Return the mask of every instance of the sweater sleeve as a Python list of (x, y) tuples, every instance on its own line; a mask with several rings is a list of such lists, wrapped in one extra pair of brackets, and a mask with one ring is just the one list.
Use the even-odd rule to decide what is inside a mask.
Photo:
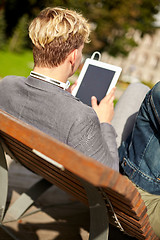
[(70, 130), (70, 133), (68, 137), (68, 145), (69, 145), (75, 149), (78, 150), (86, 155), (95, 159), (101, 163), (112, 168), (113, 169), (117, 171), (119, 170), (119, 166), (118, 153), (116, 142), (116, 135), (114, 130), (112, 126), (108, 124), (100, 124), (97, 115), (93, 114), (91, 117), (89, 114), (87, 116), (77, 119), (76, 120), (72, 126)]
[(117, 148), (118, 150), (116, 139), (117, 135), (115, 130), (113, 126), (107, 123), (101, 123), (101, 132), (105, 142), (106, 142), (107, 145), (109, 150), (112, 157), (111, 159), (115, 159), (114, 160), (112, 163), (113, 167), (112, 168), (118, 171), (119, 171), (119, 157), (118, 152)]

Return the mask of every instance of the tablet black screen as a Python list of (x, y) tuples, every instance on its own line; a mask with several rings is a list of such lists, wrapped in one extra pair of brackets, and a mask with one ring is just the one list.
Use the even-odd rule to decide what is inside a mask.
[(84, 103), (90, 106), (91, 106), (91, 98), (92, 96), (96, 96), (96, 97), (99, 103), (100, 102), (106, 94), (106, 93), (113, 78), (115, 73), (115, 71), (111, 70), (92, 65), (89, 65), (83, 79), (76, 95), (77, 99), (78, 98)]

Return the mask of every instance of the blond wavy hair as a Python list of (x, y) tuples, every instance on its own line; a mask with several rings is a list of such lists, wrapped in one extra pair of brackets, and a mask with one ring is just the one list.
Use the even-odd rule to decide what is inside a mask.
[(34, 65), (40, 67), (47, 67), (51, 68), (52, 67), (57, 66), (64, 62), (69, 53), (75, 49), (79, 48), (83, 43), (88, 43), (89, 41), (90, 28), (87, 21), (81, 14), (71, 10), (55, 7), (57, 8), (47, 8), (40, 12), (40, 13), (31, 23), (29, 27), (29, 37), (31, 38), (33, 45), (33, 49)]

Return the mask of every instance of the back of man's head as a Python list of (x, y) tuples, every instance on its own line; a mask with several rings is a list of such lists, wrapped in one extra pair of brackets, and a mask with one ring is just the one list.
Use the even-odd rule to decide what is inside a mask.
[(29, 35), (32, 41), (33, 45), (33, 52), (34, 62), (35, 66), (53, 68), (51, 67), (57, 66), (64, 62), (69, 53), (78, 48), (84, 43), (89, 41), (89, 36), (90, 32), (89, 25), (84, 17), (80, 14), (74, 11), (56, 7), (58, 8), (47, 8), (40, 12), (40, 13), (31, 23), (29, 27)]

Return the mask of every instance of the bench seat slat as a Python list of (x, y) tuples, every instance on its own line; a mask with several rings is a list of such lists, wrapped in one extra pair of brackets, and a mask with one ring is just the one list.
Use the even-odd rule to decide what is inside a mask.
[[(134, 208), (130, 206), (128, 206), (126, 202), (126, 205), (125, 202), (126, 198), (122, 198), (120, 195), (117, 199), (113, 194), (112, 196), (112, 192), (107, 190), (108, 189), (103, 189), (104, 191), (107, 195), (114, 206), (118, 209), (122, 211), (123, 211), (122, 208), (126, 212), (131, 216), (135, 215), (136, 212), (136, 217), (134, 217), (138, 220), (139, 220), (145, 215), (147, 211), (143, 201), (141, 200), (143, 199), (140, 199), (136, 206)], [(120, 201), (117, 201), (118, 200)]]
[(127, 224), (127, 226), (132, 226), (132, 228), (137, 230), (138, 232), (142, 233), (147, 230), (145, 229), (147, 228), (148, 230), (149, 225), (149, 222), (147, 220), (147, 214), (144, 218), (144, 222), (145, 223), (141, 224), (137, 221), (136, 221), (133, 219), (129, 217), (122, 213), (118, 214), (118, 212), (116, 212), (117, 216), (118, 217), (120, 221), (124, 221), (122, 222)]
[[(59, 172), (59, 171), (54, 165), (49, 163), (44, 159), (38, 156), (32, 152), (32, 149), (28, 148), (27, 151), (24, 147), (23, 149), (23, 145), (20, 147), (18, 147), (16, 143), (6, 141), (6, 140), (5, 138), (5, 142), (9, 147), (10, 149), (13, 153), (18, 154), (22, 156), (24, 155), (24, 157), (28, 157), (30, 161), (35, 160), (37, 160), (38, 161), (44, 165), (49, 167), (49, 168)], [(61, 174), (65, 176), (66, 178), (69, 174), (72, 178), (78, 185), (79, 183), (79, 182), (75, 176), (70, 172), (66, 170), (65, 171), (61, 171)]]
[[(125, 205), (126, 203), (129, 207), (133, 207), (136, 206), (139, 201), (140, 201), (141, 197), (139, 193), (139, 192), (136, 191), (136, 192), (133, 193), (132, 191), (132, 194), (134, 199), (133, 203), (134, 201), (134, 204), (130, 204), (132, 203), (128, 200), (127, 196), (125, 196), (126, 202), (125, 200)], [(109, 195), (110, 195), (114, 198), (120, 199), (122, 195), (121, 193), (116, 192), (112, 189), (107, 187), (103, 188), (105, 189), (104, 191)]]
[(32, 166), (33, 171), (37, 174), (43, 177), (47, 180), (53, 184), (57, 185), (57, 186), (73, 195), (78, 199), (86, 204), (87, 204), (87, 200), (86, 196), (79, 191), (77, 191), (77, 189), (73, 187), (75, 185), (71, 185), (73, 186), (71, 188), (69, 184), (66, 184), (66, 182), (62, 181), (62, 177), (61, 179), (57, 177), (54, 174), (54, 178), (50, 172), (48, 172), (40, 168), (33, 165), (29, 162), (29, 163), (26, 161), (22, 161), (23, 166), (25, 162), (26, 167), (31, 168)]
[(19, 161), (19, 162), (25, 166), (26, 166), (27, 164), (28, 168), (32, 168), (32, 170), (36, 173), (37, 173), (43, 177), (47, 175), (50, 176), (50, 182), (52, 177), (52, 183), (54, 184), (55, 179), (57, 179), (57, 181), (62, 182), (62, 185), (67, 186), (68, 186), (68, 190), (69, 192), (72, 188), (73, 189), (75, 193), (77, 191), (79, 197), (80, 194), (83, 198), (85, 195), (85, 193), (83, 188), (76, 184), (72, 181), (63, 176), (62, 174), (58, 173), (58, 169), (57, 168), (57, 172), (52, 170), (53, 171), (51, 171), (45, 167), (43, 169), (43, 166), (39, 167), (38, 165), (39, 161), (37, 161), (33, 157), (34, 161), (28, 161), (28, 157), (27, 159), (24, 155), (22, 156), (21, 154), (17, 153), (15, 154), (14, 154)]
[(80, 184), (76, 177), (70, 172), (66, 170), (64, 171), (59, 171), (59, 169), (54, 166), (38, 156), (34, 154), (33, 153), (31, 150), (27, 151), (22, 148), (17, 148), (16, 145), (13, 145), (7, 142), (6, 142), (12, 152), (20, 162), (22, 157), (23, 159), (23, 157), (27, 160), (34, 163), (35, 160), (37, 164), (38, 163), (44, 164), (43, 165), (44, 167), (48, 167), (48, 169), (50, 169), (54, 171), (60, 172), (62, 176), (63, 174), (66, 178), (70, 176), (72, 177), (72, 181), (74, 181), (77, 185), (79, 184), (80, 186)]

